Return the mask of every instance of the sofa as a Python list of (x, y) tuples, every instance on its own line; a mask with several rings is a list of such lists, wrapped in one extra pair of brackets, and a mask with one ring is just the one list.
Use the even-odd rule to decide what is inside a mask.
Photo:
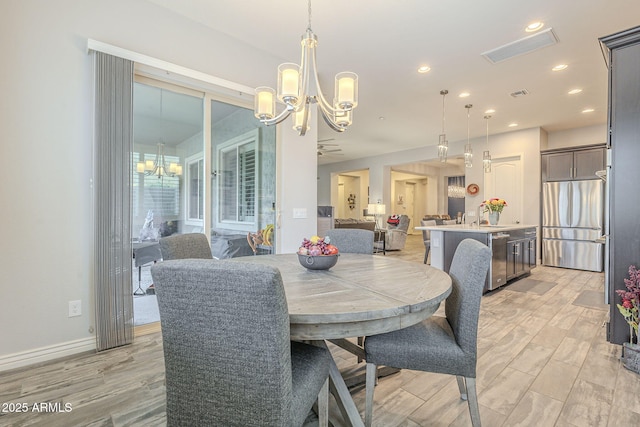
[(376, 225), (375, 221), (366, 220), (362, 220), (351, 218), (346, 219), (334, 218), (334, 228), (350, 228), (363, 229), (373, 231), (375, 231), (375, 225)]

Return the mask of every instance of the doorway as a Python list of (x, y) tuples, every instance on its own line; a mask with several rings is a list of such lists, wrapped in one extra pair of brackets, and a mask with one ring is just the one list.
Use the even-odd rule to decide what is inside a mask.
[[(134, 323), (135, 327), (159, 322), (159, 314), (149, 266), (161, 259), (158, 242), (160, 238), (176, 234), (204, 233), (210, 241), (213, 256), (220, 259), (271, 253), (276, 242), (272, 232), (275, 223), (276, 201), (276, 146), (275, 127), (266, 128), (255, 118), (251, 107), (229, 99), (217, 99), (215, 93), (203, 92), (145, 77), (136, 76), (133, 103), (134, 140), (131, 164), (132, 176), (131, 199), (132, 242), (134, 247), (133, 270)], [(251, 235), (261, 238), (259, 244), (252, 246), (250, 242)], [(146, 251), (139, 256), (135, 256), (137, 249)]]

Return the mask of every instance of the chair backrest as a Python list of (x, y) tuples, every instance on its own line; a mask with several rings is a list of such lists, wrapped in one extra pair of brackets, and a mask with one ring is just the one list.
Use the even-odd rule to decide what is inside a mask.
[(457, 224), (457, 222), (456, 220), (446, 219), (448, 220), (443, 220), (443, 224), (446, 225), (453, 225)]
[(163, 260), (184, 259), (190, 258), (209, 259), (213, 259), (211, 249), (205, 235), (201, 233), (189, 233), (187, 234), (178, 234), (161, 238), (159, 241), (160, 248)]
[[(436, 226), (436, 221), (434, 220), (421, 220), (421, 225), (424, 226)], [(430, 241), (430, 231), (428, 230), (422, 230), (423, 240), (426, 245), (426, 242)]]
[(374, 240), (374, 232), (370, 230), (342, 228), (328, 230), (326, 234), (330, 239), (330, 243), (338, 248), (341, 253), (373, 254)]
[(465, 239), (458, 245), (453, 258), (449, 273), (452, 279), (452, 292), (445, 302), (445, 315), (453, 331), (459, 346), (467, 353), (475, 353), (477, 349), (477, 332), (480, 304), (484, 286), (491, 260), (491, 250), (485, 245), (475, 240)]
[(151, 270), (156, 290), (160, 314), (166, 375), (166, 408), (168, 425), (197, 426), (282, 426), (291, 424), (292, 376), (288, 309), (281, 277), (277, 268), (245, 262), (186, 259), (167, 261), (154, 265)]
[(406, 215), (399, 215), (399, 220), (398, 224), (394, 225), (389, 224), (386, 229), (393, 230), (403, 231), (407, 232), (410, 224), (410, 218)]

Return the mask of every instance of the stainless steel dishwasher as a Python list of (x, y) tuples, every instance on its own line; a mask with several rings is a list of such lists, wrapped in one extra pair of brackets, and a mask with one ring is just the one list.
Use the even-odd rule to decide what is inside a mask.
[(506, 284), (507, 280), (507, 241), (510, 236), (510, 234), (502, 232), (491, 233), (492, 263), (491, 264), (491, 277), (492, 279), (490, 284), (488, 290), (493, 290)]

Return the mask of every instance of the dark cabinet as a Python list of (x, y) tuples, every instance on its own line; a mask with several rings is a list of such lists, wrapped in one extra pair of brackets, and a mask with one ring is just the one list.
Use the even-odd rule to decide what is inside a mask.
[(529, 246), (528, 239), (519, 239), (521, 240), (507, 241), (507, 281), (530, 272), (529, 257)]
[(604, 147), (567, 151), (548, 153), (542, 154), (542, 181), (557, 181), (574, 180), (597, 179), (596, 172), (605, 168), (606, 156)]
[(537, 263), (537, 234), (535, 228), (525, 229), (525, 239), (526, 241), (524, 251), (525, 249), (525, 261), (528, 265), (529, 270), (536, 267)]
[(537, 261), (536, 254), (537, 235), (535, 227), (526, 229), (512, 231), (509, 239), (506, 244), (507, 257), (506, 274), (507, 281), (529, 273), (536, 265)]
[(608, 243), (608, 262), (605, 268), (605, 291), (609, 295), (610, 318), (607, 330), (607, 341), (618, 344), (629, 340), (629, 327), (615, 305), (620, 303), (620, 298), (614, 291), (625, 288), (624, 279), (628, 278), (629, 265), (637, 265), (640, 261), (640, 229), (637, 222), (640, 217), (640, 192), (637, 187), (640, 180), (640, 169), (637, 164), (640, 157), (640, 144), (637, 139), (640, 133), (640, 48), (640, 26), (599, 39), (606, 49), (609, 71), (609, 121), (608, 125), (611, 166), (608, 177), (609, 216)]

